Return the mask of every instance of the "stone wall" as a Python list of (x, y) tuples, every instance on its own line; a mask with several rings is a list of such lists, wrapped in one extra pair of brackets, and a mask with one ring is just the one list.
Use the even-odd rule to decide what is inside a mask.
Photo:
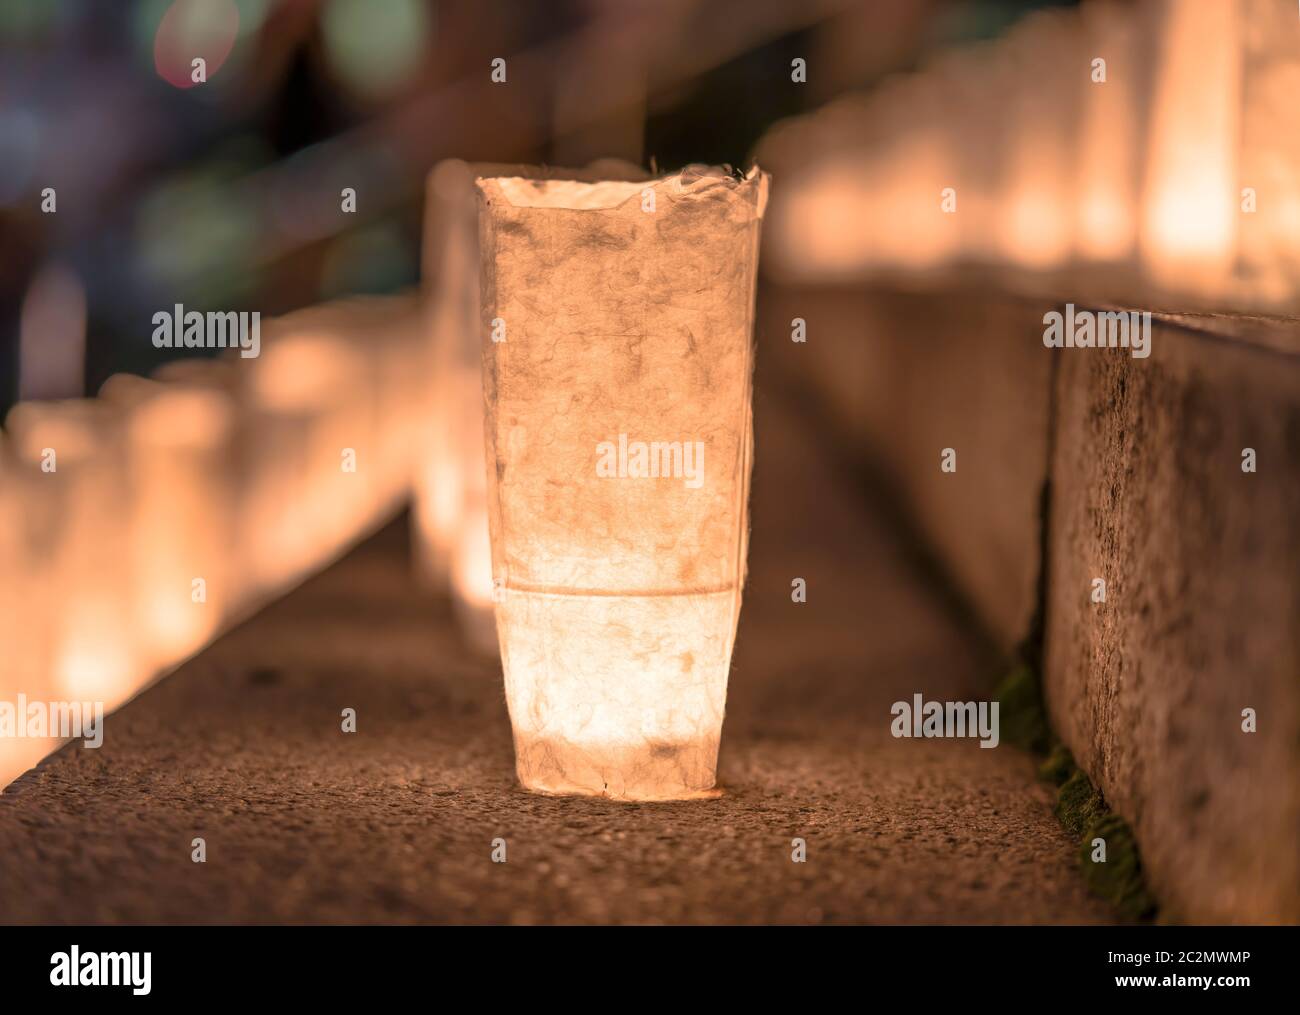
[[(1230, 337), (1156, 321), (1150, 357), (1141, 361), (1111, 350), (1062, 350), (1052, 483), (1045, 689), (1053, 726), (1110, 802), (1136, 829), (1151, 886), (1173, 916), (1200, 922), (1300, 922), (1300, 358)], [(1243, 732), (1243, 709), (1255, 709), (1257, 733)], [(1256, 451), (1257, 472), (1242, 471), (1244, 448)], [(1106, 580), (1106, 602), (1092, 601), (1095, 578)]]
[[(802, 377), (814, 400), (878, 467), (956, 589), (1005, 652), (1028, 635), (1037, 607), (1044, 535), (1040, 496), (1050, 477), (1043, 688), (1054, 728), (1110, 804), (1134, 826), (1152, 887), (1170, 918), (1193, 921), (1300, 922), (1300, 325), (1293, 321), (1197, 315), (1156, 317), (1148, 359), (1121, 349), (1047, 349), (1042, 318), (1053, 302), (948, 284), (929, 291), (901, 292), (875, 288), (769, 288), (764, 297), (758, 370), (780, 369)], [(790, 320), (806, 320), (807, 342), (790, 342)], [(957, 472), (940, 471), (941, 449), (957, 451)], [(1257, 732), (1242, 732), (1242, 709), (1255, 709)], [(1094, 577), (1106, 580), (1106, 602), (1092, 602)], [(1244, 448), (1254, 448), (1257, 472), (1242, 472)]]
[[(758, 370), (779, 369), (802, 376), (840, 428), (853, 434), (907, 512), (916, 531), (938, 552), (958, 590), (1002, 649), (1009, 652), (1027, 633), (1036, 604), (1041, 490), (1047, 467), (1051, 352), (1042, 346), (1042, 306), (972, 287), (939, 292), (770, 287), (766, 294)], [(790, 341), (791, 319), (805, 319), (808, 339), (801, 344)], [(955, 472), (941, 470), (942, 454), (949, 447), (955, 452)]]

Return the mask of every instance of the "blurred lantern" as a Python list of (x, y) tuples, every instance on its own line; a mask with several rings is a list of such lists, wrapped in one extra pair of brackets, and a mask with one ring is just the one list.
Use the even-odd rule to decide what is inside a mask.
[(100, 396), (123, 407), (126, 416), (127, 462), (135, 508), (131, 537), (138, 633), (142, 655), (158, 670), (172, 665), (205, 645), (218, 632), (230, 601), (228, 576), (233, 502), (231, 443), (233, 410), (228, 398), (216, 390), (168, 384), (120, 374), (105, 383)]
[(4, 436), (0, 432), (0, 653), (0, 702), (14, 709), (14, 726), (10, 730), (0, 723), (0, 789), (58, 746), (57, 738), (46, 736), (27, 736), (23, 704), (49, 698), (49, 684), (41, 656), (41, 625), (48, 619), (37, 613), (32, 594), (41, 580), (33, 570), (30, 552), (24, 538), (24, 504), (20, 477), (10, 462), (10, 451)]
[[(234, 518), (245, 518), (244, 504), (250, 487), (248, 463), (254, 459), (251, 443), (257, 439), (250, 425), (250, 413), (242, 409), (248, 401), (246, 380), (248, 376), (242, 366), (246, 362), (236, 355), (218, 358), (196, 357), (177, 360), (161, 365), (152, 375), (154, 379), (170, 388), (209, 394), (218, 402), (226, 405), (230, 414), (229, 446), (223, 460), (224, 480), (228, 485), (227, 502)], [(225, 585), (223, 612), (227, 624), (245, 615), (254, 603), (255, 586), (239, 557), (241, 538), (231, 534), (228, 526), (226, 535), (229, 558), (224, 567)]]
[(1136, 26), (1131, 9), (1109, 0), (1082, 6), (1084, 48), (1078, 74), (1082, 122), (1078, 143), (1075, 242), (1077, 256), (1084, 262), (1129, 265), (1136, 249), (1142, 106), (1147, 84)]
[(480, 297), (477, 176), (514, 175), (526, 179), (610, 180), (645, 180), (645, 172), (630, 164), (606, 159), (584, 170), (546, 169), (525, 166), (471, 165), (457, 159), (441, 162), (430, 175), (426, 201), (424, 266), (430, 379), (420, 461), (414, 473), (413, 534), (417, 574), (432, 588), (450, 587), (454, 609), (469, 644), (485, 654), (497, 654), (487, 516), (483, 394), (479, 324)]
[(960, 188), (960, 154), (954, 142), (954, 94), (938, 74), (908, 74), (892, 78), (868, 96), (853, 96), (833, 103), (819, 113), (778, 125), (760, 144), (757, 158), (784, 181), (767, 227), (765, 271), (776, 279), (798, 282), (848, 281), (884, 271), (922, 272), (943, 267), (960, 256), (964, 220), (956, 214), (958, 198), (974, 201), (974, 192)]
[(1246, 296), (1251, 302), (1295, 312), (1300, 276), (1300, 132), (1296, 126), (1296, 105), (1300, 90), (1300, 17), (1292, 6), (1267, 0), (1246, 0), (1241, 4), (1245, 55), (1239, 201), (1241, 267)]
[(752, 447), (751, 394), (754, 275), (768, 179), (756, 170), (740, 181), (719, 170), (691, 168), (651, 183), (482, 179), (484, 385), (487, 405), (488, 500), (499, 635), (520, 780), (530, 790), (636, 799), (675, 799), (708, 794), (713, 788), (730, 659), (739, 612), (748, 534), (747, 504)]
[(1003, 135), (1009, 128), (1005, 110), (1006, 70), (998, 64), (994, 43), (982, 42), (940, 53), (926, 73), (933, 74), (944, 112), (943, 129), (949, 134), (952, 157), (943, 180), (945, 189), (936, 197), (958, 230), (955, 259), (968, 263), (996, 261), (1000, 254), (998, 229), (999, 191), (1004, 159)]
[(866, 101), (852, 100), (827, 110), (818, 119), (816, 149), (821, 156), (810, 165), (803, 145), (791, 144), (784, 155), (794, 173), (782, 207), (774, 212), (781, 231), (773, 236), (785, 269), (810, 280), (848, 279), (883, 270), (921, 271), (940, 266), (956, 253), (957, 219), (944, 211), (945, 188), (952, 184), (955, 155), (942, 125), (944, 98), (932, 78), (907, 74), (887, 82)]
[(1148, 13), (1158, 34), (1143, 199), (1140, 250), (1145, 277), (1164, 290), (1198, 295), (1213, 300), (1227, 288), (1237, 249), (1238, 202), (1237, 165), (1241, 95), (1241, 9), (1238, 3), (1187, 3), (1176, 0), (1158, 0)]
[(342, 472), (359, 480), (341, 488), (340, 494), (349, 505), (354, 521), (347, 524), (349, 539), (392, 516), (409, 494), (424, 422), (423, 414), (428, 384), (427, 351), (419, 298), (414, 293), (389, 296), (351, 297), (303, 309), (274, 322), (272, 343), (284, 347), (278, 355), (284, 364), (324, 354), (323, 362), (337, 362), (334, 379), (340, 385), (333, 409), (348, 421), (343, 426), (350, 438), (347, 446), (356, 452), (355, 473)]
[(32, 574), (40, 579), (30, 590), (31, 614), (49, 627), (34, 635), (42, 643), (37, 651), (51, 678), (49, 690), (55, 698), (103, 702), (106, 709), (116, 707), (142, 686), (149, 675), (140, 669), (134, 637), (129, 522), (133, 508), (125, 478), (121, 417), (114, 409), (98, 401), (20, 402), (6, 419), (21, 472), (24, 520), (23, 537), (32, 555)]
[(357, 534), (364, 496), (362, 472), (375, 445), (373, 406), (363, 385), (369, 373), (360, 353), (345, 340), (317, 331), (298, 330), (307, 323), (292, 316), (278, 320), (264, 340), (260, 359), (250, 360), (248, 476), (245, 505), (243, 567), (259, 596), (278, 593), (336, 555)]
[(877, 147), (869, 183), (868, 209), (877, 255), (884, 267), (917, 273), (945, 265), (959, 253), (959, 216), (945, 210), (948, 188), (953, 186), (957, 160), (949, 119), (948, 96), (934, 75), (908, 75), (880, 93), (875, 103), (889, 111), (877, 128), (885, 131), (890, 139)]
[(1088, 63), (1081, 57), (1077, 29), (1072, 12), (1042, 11), (1021, 19), (996, 47), (997, 58), (1008, 73), (1006, 101), (1007, 128), (1001, 141), (1004, 147), (997, 230), (1002, 261), (1030, 271), (1045, 271), (1063, 267), (1071, 251), (1073, 222), (1074, 138), (1077, 131), (1077, 102), (1079, 83), (1087, 74)]
[(356, 298), (334, 305), (340, 308), (339, 333), (349, 338), (362, 355), (370, 373), (367, 396), (373, 400), (374, 424), (373, 470), (367, 481), (369, 496), (367, 526), (390, 518), (409, 496), (423, 435), (429, 373), (422, 304), (417, 294), (405, 293), (389, 296)]

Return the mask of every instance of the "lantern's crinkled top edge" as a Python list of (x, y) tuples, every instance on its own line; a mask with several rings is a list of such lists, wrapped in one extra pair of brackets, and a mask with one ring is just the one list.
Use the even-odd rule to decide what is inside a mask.
[(626, 180), (589, 181), (548, 178), (478, 176), (476, 184), (495, 183), (495, 188), (510, 205), (523, 208), (544, 207), (574, 211), (606, 211), (620, 208), (629, 202), (638, 201), (647, 187), (677, 195), (696, 194), (718, 186), (726, 187), (738, 193), (753, 187), (756, 217), (761, 218), (766, 210), (769, 176), (756, 165), (742, 178), (738, 178), (726, 167), (691, 164), (675, 173), (657, 178), (638, 181)]

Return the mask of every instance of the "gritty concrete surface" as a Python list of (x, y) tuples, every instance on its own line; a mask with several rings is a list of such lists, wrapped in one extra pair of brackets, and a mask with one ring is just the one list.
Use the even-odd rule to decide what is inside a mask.
[[(1300, 357), (1283, 351), (1295, 336), (1270, 335), (1263, 321), (1228, 323), (1184, 316), (1181, 324), (1155, 322), (1151, 358), (1137, 361), (1121, 350), (1061, 351), (1052, 496), (1045, 682), (1053, 725), (1111, 804), (1134, 825), (1150, 882), (1170, 917), (1205, 922), (1300, 922), (1300, 517)], [(1242, 472), (1242, 450), (1256, 450), (1258, 472)], [(1243, 708), (1257, 712), (1257, 733), (1242, 732)], [(1106, 580), (1106, 602), (1091, 602), (1093, 578)]]
[[(109, 718), (102, 750), (63, 749), (0, 796), (0, 922), (394, 922), (739, 922), (1105, 922), (1115, 919), (1108, 907), (1087, 895), (1074, 862), (1076, 847), (1056, 821), (1031, 759), (1008, 745), (982, 750), (976, 741), (893, 739), (889, 704), (918, 692), (928, 699), (971, 698), (984, 683), (965, 640), (905, 562), (891, 534), (863, 510), (856, 490), (801, 422), (764, 397), (759, 389), (750, 565), (721, 749), (719, 799), (667, 805), (529, 795), (516, 785), (499, 665), (474, 658), (460, 646), (447, 603), (414, 591), (404, 530), (392, 526), (326, 572), (238, 628)], [(790, 581), (808, 579), (808, 603), (791, 602)], [(357, 709), (357, 733), (340, 732), (341, 709)], [(807, 863), (790, 861), (794, 837), (807, 840)], [(193, 838), (206, 839), (207, 863), (191, 862)], [(490, 862), (495, 838), (506, 839), (507, 863)]]
[[(1040, 494), (1047, 473), (1052, 351), (1042, 346), (1043, 314), (1056, 306), (1052, 301), (1015, 297), (991, 288), (963, 285), (944, 290), (901, 291), (883, 288), (770, 287), (762, 289), (765, 347), (781, 360), (782, 369), (806, 378), (845, 430), (853, 434), (900, 498), (917, 532), (938, 554), (956, 586), (1004, 653), (1028, 635), (1037, 602), (1040, 553)], [(790, 342), (791, 319), (806, 320), (807, 342)], [(940, 470), (943, 449), (955, 451), (956, 472)]]

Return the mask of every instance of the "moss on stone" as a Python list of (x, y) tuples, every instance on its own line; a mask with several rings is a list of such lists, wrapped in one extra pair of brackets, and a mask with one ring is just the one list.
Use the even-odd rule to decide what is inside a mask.
[[(1086, 830), (1080, 849), (1080, 859), (1090, 891), (1109, 902), (1127, 919), (1135, 921), (1151, 918), (1157, 909), (1157, 904), (1146, 888), (1137, 844), (1129, 825), (1117, 814), (1106, 812), (1096, 818)], [(1097, 837), (1105, 840), (1105, 862), (1093, 861), (1094, 841)]]
[(1076, 837), (1082, 836), (1092, 823), (1105, 813), (1105, 805), (1101, 795), (1097, 792), (1084, 772), (1076, 768), (1059, 787), (1055, 810), (1057, 817), (1069, 833)]
[(1043, 703), (1039, 679), (1033, 667), (1022, 662), (1011, 671), (994, 692), (994, 697), (999, 703), (999, 723), (1001, 739), (1027, 750), (1043, 755), (1050, 749), (1053, 739)]
[(1047, 758), (1043, 761), (1038, 770), (1039, 778), (1058, 787), (1064, 784), (1067, 780), (1077, 769), (1071, 753), (1061, 742), (1055, 742)]
[[(1151, 920), (1157, 912), (1157, 902), (1146, 889), (1137, 842), (1128, 823), (1110, 810), (1102, 795), (1092, 784), (1085, 772), (1077, 766), (1070, 751), (1052, 733), (1043, 703), (1038, 669), (1025, 661), (1016, 665), (998, 687), (994, 697), (1000, 704), (999, 718), (1002, 738), (1043, 758), (1038, 770), (1039, 777), (1057, 787), (1055, 813), (1065, 829), (1079, 841), (1078, 856), (1089, 891), (1111, 903), (1122, 918), (1132, 921)], [(1106, 863), (1093, 862), (1093, 840), (1100, 837), (1106, 840)]]

